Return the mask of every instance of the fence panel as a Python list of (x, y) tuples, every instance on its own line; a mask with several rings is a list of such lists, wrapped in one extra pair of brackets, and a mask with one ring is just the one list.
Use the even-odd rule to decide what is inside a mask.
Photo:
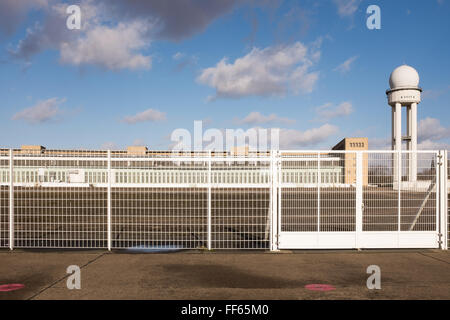
[(88, 151), (69, 154), (57, 151), (47, 150), (45, 155), (32, 153), (24, 154), (17, 152), (14, 157), (14, 192), (15, 206), (14, 210), (15, 222), (15, 247), (38, 248), (105, 248), (107, 239), (107, 195), (106, 191), (107, 177), (107, 162), (104, 155)]
[(308, 232), (317, 231), (330, 232), (355, 231), (356, 153), (341, 153), (336, 150), (329, 153), (295, 153), (283, 156), (281, 166), (281, 208), (282, 212), (281, 223), (281, 231), (292, 232)]
[(286, 188), (280, 187), (281, 197), (281, 232), (313, 232), (317, 231), (319, 218), (318, 215), (318, 193), (317, 188), (313, 187), (297, 188)]
[(320, 188), (318, 182), (318, 175), (319, 171), (318, 162), (318, 154), (308, 154), (296, 153), (288, 156), (282, 157), (280, 173), (281, 211), (280, 228), (281, 232), (310, 232), (317, 231), (319, 227), (319, 206), (320, 202), (319, 198)]
[[(363, 220), (363, 231), (435, 231), (437, 226), (436, 219), (437, 202), (436, 193), (436, 153), (422, 153), (414, 154), (414, 158), (417, 163), (417, 173), (410, 177), (410, 165), (412, 153), (404, 152), (400, 154), (402, 160), (398, 161), (396, 152), (386, 152), (382, 153), (368, 153), (368, 184), (364, 187), (363, 198), (364, 205)], [(401, 163), (401, 171), (397, 174), (395, 162)], [(399, 176), (401, 180), (398, 184)]]
[(436, 182), (436, 163), (438, 152), (429, 152), (419, 151), (414, 153), (407, 151), (368, 151), (368, 165), (367, 172), (368, 180), (363, 192), (363, 224), (359, 244), (361, 248), (439, 248), (438, 202)]
[(265, 157), (260, 159), (248, 159), (230, 158), (226, 162), (212, 158), (211, 173), (212, 192), (211, 199), (211, 237), (213, 249), (269, 249), (271, 228), (270, 185), (271, 181), (270, 172), (270, 157)]
[(399, 201), (400, 193), (398, 189), (393, 186), (396, 179), (394, 161), (397, 161), (393, 153), (386, 153), (371, 153), (367, 154), (368, 167), (367, 170), (367, 184), (364, 185), (363, 194), (363, 222), (362, 231), (399, 231)]
[(213, 188), (212, 193), (212, 249), (269, 249), (271, 213), (270, 208), (270, 188)]
[[(356, 153), (349, 152), (343, 153), (330, 154), (327, 159), (322, 155), (320, 163), (321, 178), (320, 199), (320, 231), (325, 232), (351, 232), (356, 231)], [(336, 179), (329, 181), (328, 176), (331, 169), (337, 173)], [(337, 172), (336, 168), (339, 168), (339, 173)]]
[(207, 190), (206, 186), (208, 170), (207, 160), (200, 161), (193, 159), (176, 160), (170, 159), (161, 160), (161, 159), (143, 156), (133, 156), (128, 159), (112, 158), (112, 173), (113, 177), (112, 192), (112, 248), (152, 249), (191, 249), (207, 247)]
[(335, 248), (354, 246), (355, 242), (356, 222), (356, 153), (339, 151), (321, 152), (307, 151), (299, 152), (282, 152), (281, 166), (280, 197), (281, 216), (280, 223), (280, 248), (324, 248), (328, 246)]
[[(402, 153), (402, 173), (401, 190), (400, 231), (437, 231), (437, 207), (438, 209), (437, 196), (438, 186), (436, 170), (437, 162), (437, 153)], [(413, 159), (417, 164), (417, 175), (409, 172)]]

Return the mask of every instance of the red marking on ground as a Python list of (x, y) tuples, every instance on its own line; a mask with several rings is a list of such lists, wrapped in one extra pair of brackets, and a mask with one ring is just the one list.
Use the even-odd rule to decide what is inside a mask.
[(21, 284), (7, 284), (5, 285), (0, 285), (0, 292), (6, 292), (13, 291), (21, 289), (25, 287), (25, 285)]
[(312, 291), (330, 291), (335, 290), (335, 287), (331, 285), (325, 284), (307, 284), (309, 285), (305, 285), (305, 288)]

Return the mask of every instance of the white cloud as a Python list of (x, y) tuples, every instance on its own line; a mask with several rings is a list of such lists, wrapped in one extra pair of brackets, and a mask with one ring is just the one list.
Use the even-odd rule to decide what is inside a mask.
[(119, 148), (115, 142), (106, 142), (104, 143), (100, 146), (101, 151), (102, 150), (119, 150)]
[(149, 46), (149, 42), (145, 37), (147, 26), (144, 22), (136, 21), (128, 24), (120, 23), (115, 27), (111, 27), (102, 25), (96, 26), (91, 29), (82, 37), (73, 42), (66, 43), (62, 43), (60, 48), (61, 58), (61, 62), (78, 66), (83, 65), (96, 65), (110, 70), (129, 69), (133, 70), (140, 69), (150, 69), (152, 60), (150, 56), (145, 56), (137, 52)]
[[(30, 66), (32, 57), (39, 53), (50, 49), (60, 51), (60, 62), (78, 66), (93, 65), (109, 70), (128, 69), (134, 70), (141, 69), (150, 69), (152, 60), (150, 55), (145, 52), (152, 40), (161, 39), (176, 41), (184, 39), (202, 31), (217, 18), (231, 11), (235, 7), (254, 0), (221, 0), (209, 1), (187, 0), (171, 0), (169, 6), (165, 0), (140, 1), (106, 0), (83, 0), (77, 1), (82, 10), (82, 25), (81, 30), (69, 30), (65, 27), (67, 16), (66, 9), (68, 4), (60, 0), (0, 0), (0, 31), (10, 35), (27, 15), (33, 10), (40, 10), (37, 22), (27, 30), (25, 37), (19, 41), (15, 48), (9, 50), (11, 57), (24, 61), (26, 66)], [(176, 67), (180, 70), (187, 65), (195, 63), (196, 58), (191, 58)], [(266, 6), (265, 1), (260, 6)]]
[[(429, 140), (424, 140), (417, 144), (417, 150), (450, 150), (450, 144), (445, 142), (441, 142)], [(369, 140), (369, 150), (391, 150), (391, 138), (373, 138)], [(401, 149), (405, 150), (407, 145), (403, 144)]]
[(432, 89), (424, 90), (422, 94), (422, 99), (436, 99), (443, 95), (447, 94), (450, 90), (450, 85), (442, 89)]
[(135, 139), (132, 144), (132, 146), (146, 146), (146, 144), (144, 140), (142, 139)]
[(123, 122), (130, 124), (133, 124), (141, 122), (153, 122), (162, 121), (166, 119), (166, 114), (157, 110), (152, 109), (148, 109), (133, 116), (128, 116), (123, 119)]
[(333, 0), (337, 7), (339, 16), (344, 17), (352, 16), (356, 11), (358, 9), (359, 5), (361, 2), (361, 0)]
[(275, 114), (271, 114), (266, 116), (261, 114), (260, 112), (252, 112), (242, 119), (236, 119), (236, 123), (242, 124), (253, 125), (263, 124), (274, 123), (282, 123), (289, 124), (296, 123), (294, 119), (280, 117)]
[(337, 71), (343, 74), (349, 72), (352, 66), (353, 62), (357, 60), (358, 58), (358, 56), (353, 56), (348, 59), (334, 69), (333, 70), (333, 71)]
[(243, 57), (236, 59), (233, 63), (229, 63), (227, 58), (223, 58), (215, 67), (205, 68), (197, 79), (198, 82), (209, 86), (216, 90), (216, 94), (214, 98), (239, 98), (247, 96), (261, 96), (282, 95), (290, 91), (296, 94), (301, 93), (310, 93), (314, 88), (319, 76), (318, 72), (309, 71), (310, 69), (320, 57), (320, 53), (318, 50), (318, 45), (313, 45), (309, 48), (301, 43), (297, 42), (291, 45), (287, 46), (268, 47), (263, 49), (255, 48)]
[(327, 121), (334, 118), (345, 116), (349, 115), (354, 112), (354, 110), (351, 102), (342, 102), (342, 103), (336, 106), (335, 106), (331, 103), (327, 103), (323, 105), (316, 108), (316, 112), (318, 115), (318, 120), (323, 121)]
[(320, 127), (311, 129), (304, 131), (300, 131), (293, 129), (280, 129), (280, 148), (291, 148), (308, 147), (315, 146), (320, 143), (325, 142), (329, 138), (336, 135), (340, 129), (336, 126), (328, 124), (325, 124)]
[(450, 128), (443, 127), (438, 119), (427, 117), (427, 118), (420, 120), (418, 126), (418, 138), (420, 142), (428, 140), (434, 141), (444, 139), (450, 137)]
[(34, 124), (42, 123), (54, 120), (62, 113), (60, 109), (60, 105), (66, 101), (66, 99), (60, 99), (55, 97), (39, 102), (33, 106), (25, 109), (13, 115), (12, 120), (23, 120), (29, 123)]
[(369, 141), (369, 149), (372, 150), (390, 150), (391, 148), (391, 139), (389, 138), (370, 138)]
[(111, 17), (105, 13), (107, 6), (101, 3), (90, 0), (83, 0), (80, 5), (82, 9), (82, 25), (81, 30), (69, 30), (65, 27), (67, 18), (66, 5), (59, 3), (47, 8), (44, 23), (36, 23), (33, 27), (28, 29), (25, 37), (19, 41), (15, 49), (9, 50), (12, 57), (29, 62), (34, 55), (49, 49), (59, 50), (61, 63), (78, 66), (93, 65), (106, 69), (113, 70), (128, 69), (132, 70), (143, 69), (150, 69), (152, 61), (151, 56), (141, 53), (150, 46), (151, 40), (150, 34), (154, 26), (152, 22), (143, 19), (125, 20), (123, 22), (111, 21)]
[(194, 55), (195, 56), (188, 56), (184, 53), (180, 52), (178, 52), (172, 56), (173, 60), (178, 61), (177, 64), (174, 69), (175, 71), (179, 72), (186, 68), (187, 67), (194, 65), (196, 65), (198, 61), (198, 57)]
[[(442, 126), (439, 120), (434, 118), (427, 117), (427, 118), (420, 120), (418, 126), (418, 150), (441, 150), (445, 149), (450, 150), (450, 146), (449, 142), (441, 141), (450, 138), (450, 128)], [(369, 145), (371, 149), (391, 149), (391, 138), (385, 138), (383, 139), (379, 138), (370, 139)], [(405, 145), (402, 146), (405, 148)]]
[(443, 142), (439, 142), (428, 140), (424, 140), (418, 144), (418, 150), (450, 150), (450, 144)]
[(206, 126), (208, 126), (212, 124), (213, 123), (213, 119), (209, 117), (205, 118), (201, 120), (203, 125)]
[(185, 54), (180, 52), (178, 52), (176, 53), (171, 57), (175, 60), (179, 60), (185, 57)]

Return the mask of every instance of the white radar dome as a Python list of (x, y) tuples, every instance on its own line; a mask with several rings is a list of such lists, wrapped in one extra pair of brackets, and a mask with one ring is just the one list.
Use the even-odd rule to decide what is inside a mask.
[(389, 81), (391, 89), (408, 87), (411, 88), (417, 88), (419, 85), (419, 80), (420, 80), (418, 72), (410, 66), (406, 65), (403, 65), (398, 67), (391, 73)]

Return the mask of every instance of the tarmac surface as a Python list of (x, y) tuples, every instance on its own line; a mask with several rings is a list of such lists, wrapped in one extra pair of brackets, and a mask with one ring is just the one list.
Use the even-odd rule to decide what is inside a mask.
[[(108, 252), (104, 251), (32, 250), (0, 250), (0, 286), (8, 284), (24, 284), (24, 288), (13, 291), (0, 291), (0, 299), (239, 299), (287, 299), (291, 300), (302, 299), (450, 299), (450, 255), (449, 251), (431, 250), (380, 250), (358, 251), (354, 250), (332, 251), (282, 251), (278, 253), (247, 251), (184, 251), (168, 253), (132, 253), (125, 251)], [(381, 270), (381, 290), (369, 290), (365, 284), (370, 275), (365, 272), (369, 265), (378, 265)], [(70, 264), (81, 267), (81, 289), (68, 290), (66, 282), (69, 275), (65, 271)], [(324, 284), (334, 286), (334, 291), (311, 291), (304, 287), (313, 284)]]

